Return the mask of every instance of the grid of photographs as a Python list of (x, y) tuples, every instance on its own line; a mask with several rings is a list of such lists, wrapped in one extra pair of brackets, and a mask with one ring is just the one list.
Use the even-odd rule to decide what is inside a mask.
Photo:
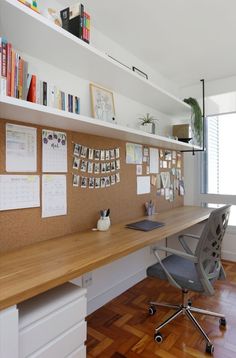
[[(90, 148), (80, 144), (76, 143), (74, 144), (73, 159), (73, 170), (79, 170), (81, 175), (73, 173), (73, 186), (77, 187), (93, 189), (104, 188), (112, 186), (120, 182), (120, 148), (104, 149), (98, 149)], [(88, 175), (95, 175), (93, 176), (86, 176)]]

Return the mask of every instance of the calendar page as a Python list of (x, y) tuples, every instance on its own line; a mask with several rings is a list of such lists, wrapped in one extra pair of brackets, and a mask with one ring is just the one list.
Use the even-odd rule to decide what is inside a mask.
[(0, 209), (1, 211), (5, 210), (9, 210), (25, 208), (40, 207), (40, 181), (38, 175), (0, 175)]
[(67, 137), (66, 133), (62, 132), (47, 130), (44, 129), (42, 132), (42, 161), (43, 161), (42, 165), (44, 173), (67, 173)]

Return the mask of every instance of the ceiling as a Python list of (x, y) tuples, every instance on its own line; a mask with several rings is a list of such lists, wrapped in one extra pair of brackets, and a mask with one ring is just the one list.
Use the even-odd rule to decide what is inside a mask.
[[(236, 75), (236, 52), (234, 35), (236, 35), (236, 0), (230, 0), (141, 0), (84, 0), (83, 3), (91, 14), (93, 25), (99, 30), (121, 45), (158, 72), (181, 87), (192, 85), (199, 83), (199, 79), (204, 78), (209, 81)], [(58, 0), (62, 3), (66, 0)]]

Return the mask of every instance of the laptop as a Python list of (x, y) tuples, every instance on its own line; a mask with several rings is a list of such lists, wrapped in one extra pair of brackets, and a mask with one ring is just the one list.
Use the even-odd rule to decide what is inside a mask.
[(147, 220), (142, 220), (137, 222), (131, 223), (126, 225), (127, 228), (139, 230), (144, 231), (150, 231), (163, 226), (165, 225), (164, 223), (155, 221)]

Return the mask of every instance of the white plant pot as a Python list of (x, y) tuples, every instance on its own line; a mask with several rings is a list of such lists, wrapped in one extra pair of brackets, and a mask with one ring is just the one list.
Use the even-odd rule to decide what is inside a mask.
[(145, 132), (148, 133), (152, 134), (153, 126), (153, 124), (151, 123), (145, 123), (144, 125), (140, 125), (140, 129)]

